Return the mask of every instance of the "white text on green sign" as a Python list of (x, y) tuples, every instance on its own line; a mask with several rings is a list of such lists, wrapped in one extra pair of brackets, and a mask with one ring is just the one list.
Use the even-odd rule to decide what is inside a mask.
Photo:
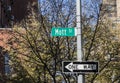
[(53, 27), (51, 33), (52, 36), (76, 36), (75, 28), (62, 28), (60, 27), (56, 28), (58, 27)]

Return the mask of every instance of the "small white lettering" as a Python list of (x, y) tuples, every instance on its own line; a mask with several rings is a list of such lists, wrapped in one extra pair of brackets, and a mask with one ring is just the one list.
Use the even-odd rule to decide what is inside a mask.
[(66, 32), (66, 30), (61, 29), (63, 30), (56, 29), (55, 31), (55, 35), (60, 35), (60, 36), (68, 34)]

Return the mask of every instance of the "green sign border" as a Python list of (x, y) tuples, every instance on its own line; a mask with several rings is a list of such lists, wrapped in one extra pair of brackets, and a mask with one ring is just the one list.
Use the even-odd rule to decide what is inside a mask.
[(61, 37), (70, 36), (71, 37), (76, 36), (75, 32), (76, 34), (75, 29), (76, 28), (70, 27), (63, 27), (65, 28), (59, 27), (52, 27), (51, 34), (51, 36), (55, 37), (56, 36)]

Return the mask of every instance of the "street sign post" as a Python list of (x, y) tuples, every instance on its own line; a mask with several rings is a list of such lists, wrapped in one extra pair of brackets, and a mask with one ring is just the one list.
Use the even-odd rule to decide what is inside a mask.
[(51, 36), (76, 36), (76, 32), (75, 28), (67, 28), (57, 27), (53, 27), (51, 31)]
[(62, 64), (63, 69), (63, 73), (88, 73), (92, 72), (90, 73), (95, 72), (97, 73), (98, 71), (98, 62), (81, 62), (75, 61), (77, 62), (73, 61), (75, 62), (66, 61), (65, 63), (65, 60)]

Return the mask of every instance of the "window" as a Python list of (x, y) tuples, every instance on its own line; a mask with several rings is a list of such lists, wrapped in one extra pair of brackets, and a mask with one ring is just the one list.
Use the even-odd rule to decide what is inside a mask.
[(108, 5), (107, 8), (108, 11), (111, 11), (112, 10), (112, 6), (110, 5)]
[(7, 11), (11, 11), (11, 6), (7, 6)]
[(5, 53), (4, 60), (5, 58), (4, 62), (5, 60), (4, 64), (5, 62), (5, 73), (6, 75), (10, 74), (10, 67), (9, 62), (10, 58), (8, 54), (9, 53)]
[(114, 14), (110, 13), (109, 12), (108, 17), (112, 17), (113, 15)]

